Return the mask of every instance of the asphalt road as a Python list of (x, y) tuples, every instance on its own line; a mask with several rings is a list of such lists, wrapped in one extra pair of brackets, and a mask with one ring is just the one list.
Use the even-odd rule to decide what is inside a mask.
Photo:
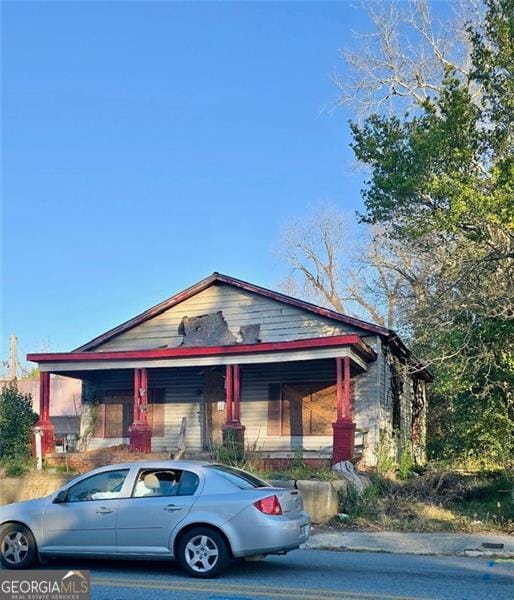
[(235, 562), (226, 573), (214, 580), (188, 579), (176, 563), (160, 562), (82, 561), (53, 561), (45, 568), (78, 568), (90, 570), (92, 581), (92, 600), (264, 600), (272, 598), (297, 599), (378, 599), (383, 600), (405, 598), (419, 599), (498, 600), (514, 598), (514, 561), (496, 561), (472, 558), (409, 555), (298, 550), (282, 557), (269, 557), (258, 563)]

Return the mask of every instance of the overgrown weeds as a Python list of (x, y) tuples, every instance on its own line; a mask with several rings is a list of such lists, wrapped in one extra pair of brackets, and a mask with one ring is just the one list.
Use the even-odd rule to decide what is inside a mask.
[[(271, 480), (308, 480), (331, 481), (339, 478), (330, 468), (316, 467), (310, 466), (305, 462), (302, 449), (299, 448), (295, 450), (290, 467), (282, 469), (265, 470), (254, 468), (252, 470), (264, 479)], [(252, 469), (253, 465), (251, 463), (248, 468)]]
[(343, 510), (350, 515), (350, 526), (355, 528), (377, 530), (418, 531), (458, 531), (463, 532), (498, 531), (514, 533), (514, 506), (512, 499), (514, 476), (509, 472), (463, 473), (429, 471), (419, 476), (403, 481), (372, 474), (372, 485), (365, 490), (364, 494), (360, 497), (352, 493), (348, 497)]

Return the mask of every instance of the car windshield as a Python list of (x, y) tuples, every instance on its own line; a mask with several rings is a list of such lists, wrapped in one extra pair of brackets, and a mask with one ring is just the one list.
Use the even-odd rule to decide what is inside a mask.
[(252, 489), (256, 488), (269, 487), (268, 483), (244, 471), (223, 465), (211, 465), (206, 467), (217, 472), (223, 477), (241, 489)]

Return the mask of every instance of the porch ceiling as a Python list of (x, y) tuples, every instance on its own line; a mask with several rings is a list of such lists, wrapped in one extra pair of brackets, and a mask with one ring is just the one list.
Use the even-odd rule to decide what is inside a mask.
[(353, 362), (363, 370), (367, 370), (366, 363), (376, 358), (375, 352), (358, 335), (342, 335), (292, 341), (215, 347), (186, 347), (129, 351), (103, 352), (82, 352), (39, 354), (29, 354), (26, 359), (39, 363), (40, 371), (64, 372), (135, 368), (181, 367), (188, 366), (204, 366), (236, 364), (275, 363), (279, 362), (302, 361), (349, 356)]

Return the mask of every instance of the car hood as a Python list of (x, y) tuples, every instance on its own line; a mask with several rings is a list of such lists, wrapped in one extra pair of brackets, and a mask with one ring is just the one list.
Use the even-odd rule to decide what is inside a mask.
[(9, 517), (13, 514), (20, 515), (27, 511), (42, 510), (48, 500), (48, 496), (42, 498), (27, 500), (0, 506), (0, 522), (12, 517)]

